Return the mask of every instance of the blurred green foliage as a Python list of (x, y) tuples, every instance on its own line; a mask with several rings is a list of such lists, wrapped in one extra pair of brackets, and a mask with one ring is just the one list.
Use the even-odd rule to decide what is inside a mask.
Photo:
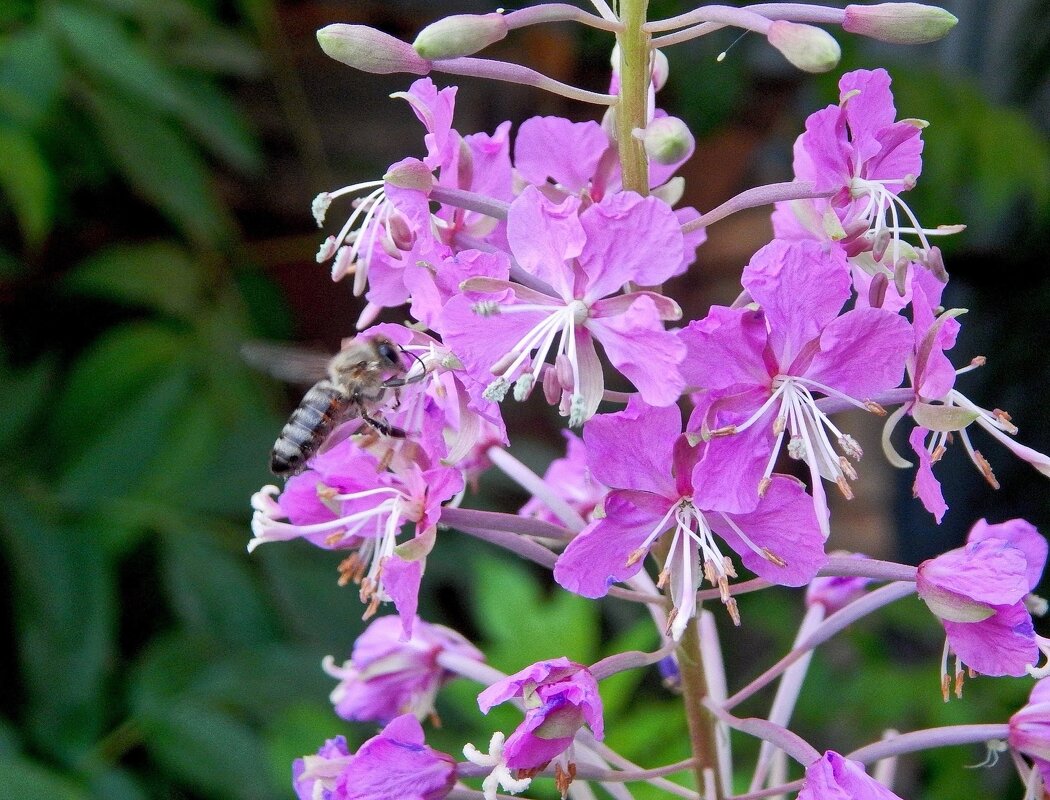
[[(274, 8), (265, 0), (5, 0), (0, 6), (0, 492), (4, 638), (0, 670), (0, 800), (137, 800), (179, 798), (266, 800), (290, 796), (289, 763), (339, 731), (357, 745), (375, 730), (335, 719), (326, 698), (332, 684), (318, 669), (323, 654), (344, 657), (362, 625), (354, 593), (336, 588), (332, 556), (304, 545), (270, 546), (247, 558), (248, 495), (268, 480), (265, 456), (282, 421), (273, 392), (241, 365), (238, 347), (249, 336), (284, 336), (289, 322), (272, 289), (245, 257), (234, 217), (217, 185), (216, 173), (246, 179), (264, 170), (262, 150), (230, 91), (231, 82), (266, 80), (268, 64), (256, 41), (273, 26)], [(796, 718), (815, 744), (843, 747), (889, 725), (919, 727), (964, 719), (1001, 720), (1023, 700), (1024, 683), (983, 679), (968, 687), (965, 700), (938, 703), (936, 624), (915, 604), (903, 603), (818, 654)], [(587, 664), (620, 649), (652, 649), (655, 636), (643, 612), (612, 600), (610, 610), (552, 588), (537, 574), (449, 531), (428, 566), (423, 614), (479, 636), (494, 667), (513, 672), (538, 658), (565, 655)], [(895, 71), (899, 107), (935, 119), (939, 138), (929, 137), (925, 189), (934, 220), (1002, 220), (1019, 204), (1047, 213), (1047, 146), (1020, 113), (997, 108), (957, 81)], [(645, 767), (681, 759), (688, 750), (679, 704), (648, 669), (618, 676), (602, 684), (610, 745)], [(798, 601), (781, 596), (743, 598), (744, 630), (726, 630), (726, 647), (737, 671), (754, 675), (788, 646)], [(449, 685), (437, 702), (445, 726), (432, 732), (432, 745), (451, 753), (515, 725), (518, 712), (501, 706), (484, 719), (476, 707), (477, 687), (462, 681)], [(718, 85), (693, 80), (680, 87), (681, 96), (706, 110), (701, 129), (713, 128), (746, 96), (745, 75), (736, 67), (717, 70)], [(981, 758), (956, 748), (921, 759), (928, 799), (958, 797), (959, 766)], [(980, 777), (992, 788), (1005, 778), (1001, 767)], [(829, 720), (825, 700), (831, 690), (838, 706)], [(762, 694), (747, 707), (760, 714)], [(636, 786), (641, 800), (658, 794)]]

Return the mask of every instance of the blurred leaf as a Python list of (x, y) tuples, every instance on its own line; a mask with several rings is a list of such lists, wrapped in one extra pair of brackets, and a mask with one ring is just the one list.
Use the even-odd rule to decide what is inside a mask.
[(161, 117), (145, 108), (130, 105), (111, 96), (85, 90), (88, 109), (115, 165), (142, 198), (153, 204), (192, 239), (204, 244), (215, 244), (229, 235), (231, 223), (212, 190), (206, 166), (197, 152)]
[(17, 219), (24, 238), (30, 247), (38, 246), (50, 230), (52, 213), (52, 181), (48, 163), (32, 136), (26, 131), (10, 127), (0, 126), (0, 153), (4, 154), (0, 161), (0, 185)]
[[(602, 681), (601, 686), (601, 693), (605, 718), (610, 721), (630, 705), (639, 686), (651, 670), (655, 670), (655, 666), (647, 669), (633, 669), (617, 673)], [(659, 637), (651, 620), (647, 619), (638, 623), (611, 642), (605, 643), (602, 652), (606, 655), (633, 650), (651, 651), (659, 645)]]
[(478, 557), (472, 571), (475, 576), (475, 609), (478, 624), (485, 636), (493, 645), (488, 652), (490, 664), (512, 674), (533, 661), (564, 656), (581, 663), (591, 663), (596, 655), (599, 635), (598, 606), (583, 598), (558, 590), (548, 598), (542, 598), (539, 583), (518, 563), (486, 556)]
[(59, 51), (54, 41), (43, 28), (38, 26), (24, 29), (4, 40), (0, 46), (0, 111), (27, 127), (35, 127), (41, 124), (48, 110), (57, 100), (61, 86), (63, 68)]
[(139, 717), (148, 751), (155, 760), (178, 780), (192, 786), (201, 796), (218, 800), (276, 800), (287, 796), (287, 791), (278, 791), (261, 765), (266, 762), (266, 752), (259, 735), (243, 722), (220, 709), (206, 706), (192, 700), (177, 700), (162, 707), (145, 709)]
[(149, 800), (147, 793), (129, 772), (117, 769), (108, 769), (103, 772), (91, 775), (89, 783), (89, 791), (93, 800)]
[(18, 496), (6, 491), (0, 503), (0, 534), (14, 571), (19, 655), (27, 693), (27, 723), (36, 745), (69, 763), (94, 742), (106, 723), (106, 680), (113, 654), (115, 617), (114, 588), (112, 572), (98, 544), (75, 529), (57, 526), (42, 518)]
[(53, 360), (45, 357), (21, 370), (13, 370), (0, 363), (0, 447), (14, 448), (17, 437), (21, 437), (34, 418), (38, 419), (47, 409), (46, 398), (53, 389), (55, 372)]
[(267, 762), (271, 776), (276, 785), (286, 785), (290, 783), (290, 774), (292, 762), (303, 755), (316, 752), (327, 739), (342, 733), (345, 723), (333, 717), (330, 707), (318, 705), (301, 705), (290, 708), (276, 718), (266, 731), (265, 739), (268, 755)]
[(166, 53), (173, 63), (200, 70), (242, 78), (259, 78), (266, 68), (265, 60), (257, 48), (241, 34), (223, 29), (212, 28), (196, 33), (171, 47)]
[(88, 800), (88, 796), (82, 788), (57, 772), (23, 759), (6, 759), (0, 759), (0, 800)]
[(199, 532), (172, 525), (162, 538), (162, 563), (169, 604), (190, 632), (212, 639), (226, 647), (255, 646), (273, 639), (274, 629), (271, 614), (247, 569), (247, 553), (243, 550), (234, 555), (220, 545), (215, 533)]
[(93, 508), (127, 494), (147, 477), (146, 468), (154, 458), (166, 432), (191, 394), (191, 378), (188, 370), (176, 368), (148, 390), (129, 407), (108, 413), (98, 424), (98, 437), (93, 444), (77, 456), (61, 476), (58, 487), (61, 495), (68, 502)]
[[(172, 370), (176, 360), (189, 347), (188, 338), (158, 323), (130, 323), (113, 329), (95, 341), (76, 363), (53, 407), (51, 440), (55, 443), (60, 459), (66, 461), (100, 438), (103, 429), (121, 421), (131, 406), (148, 388)], [(92, 420), (92, 425), (85, 425), (84, 420)]]
[(63, 287), (76, 293), (154, 309), (190, 321), (200, 312), (202, 283), (202, 267), (182, 247), (170, 242), (156, 242), (147, 244), (119, 244), (102, 249), (77, 265), (62, 281)]

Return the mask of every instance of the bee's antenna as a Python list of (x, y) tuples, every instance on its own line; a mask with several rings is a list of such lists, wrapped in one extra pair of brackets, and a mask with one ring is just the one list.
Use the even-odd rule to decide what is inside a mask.
[(398, 345), (398, 347), (403, 354), (415, 360), (420, 366), (422, 371), (419, 377), (413, 379), (409, 382), (414, 382), (423, 378), (428, 373), (427, 367), (419, 356), (409, 351), (403, 345)]

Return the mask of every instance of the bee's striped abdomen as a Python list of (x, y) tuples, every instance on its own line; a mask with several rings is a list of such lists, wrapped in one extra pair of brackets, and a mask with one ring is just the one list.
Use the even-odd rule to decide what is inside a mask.
[(306, 462), (323, 443), (338, 422), (344, 419), (350, 400), (345, 392), (330, 381), (325, 380), (317, 383), (309, 390), (298, 407), (292, 414), (274, 445), (271, 461), (271, 470), (275, 475), (288, 476), (303, 470)]

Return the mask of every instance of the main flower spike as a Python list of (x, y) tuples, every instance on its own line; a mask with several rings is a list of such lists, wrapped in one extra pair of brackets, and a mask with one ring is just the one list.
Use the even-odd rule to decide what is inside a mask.
[[(613, 489), (604, 501), (604, 516), (589, 524), (568, 546), (555, 565), (554, 577), (562, 587), (586, 597), (603, 597), (613, 583), (624, 581), (641, 571), (643, 559), (659, 540), (672, 531), (670, 542), (665, 542), (660, 567), (660, 585), (666, 585), (675, 609), (668, 622), (671, 635), (678, 640), (696, 611), (696, 591), (703, 577), (722, 592), (722, 599), (735, 621), (740, 622), (735, 601), (728, 592), (729, 579), (737, 575), (731, 560), (723, 553), (715, 534), (739, 555), (744, 565), (761, 577), (780, 585), (801, 586), (809, 582), (826, 560), (822, 535), (808, 495), (797, 481), (786, 476), (773, 476), (765, 496), (745, 511), (705, 503), (700, 499), (705, 482), (714, 478), (702, 460), (704, 445), (691, 446), (683, 433), (678, 407), (653, 408), (634, 398), (625, 411), (593, 418), (583, 429), (590, 469), (595, 477)], [(624, 442), (644, 442), (644, 447), (626, 448)]]
[(880, 308), (858, 308), (839, 314), (850, 295), (850, 276), (843, 254), (836, 250), (827, 251), (814, 241), (774, 241), (757, 252), (744, 271), (742, 283), (759, 308), (712, 308), (706, 319), (692, 323), (678, 334), (689, 350), (681, 368), (686, 380), (704, 390), (694, 397), (697, 403), (688, 429), (709, 442), (705, 457), (711, 478), (699, 488), (702, 502), (731, 511), (748, 509), (769, 486), (776, 459), (786, 439), (788, 454), (808, 464), (815, 509), (825, 537), (830, 533), (829, 512), (821, 479), (835, 483), (846, 498), (853, 497), (848, 481), (857, 477), (850, 460), (859, 460), (863, 452), (852, 437), (842, 432), (819, 407), (815, 395), (825, 395), (857, 408), (881, 412), (881, 408), (866, 401), (901, 383), (912, 342), (911, 326), (902, 316)]
[[(555, 204), (538, 189), (530, 186), (510, 205), (506, 232), (513, 257), (530, 278), (530, 285), (486, 278), (470, 279), (462, 284), (463, 294), (448, 301), (441, 322), (448, 343), (478, 379), (488, 375), (487, 399), (501, 401), (513, 385), (516, 399), (522, 400), (540, 383), (575, 427), (594, 414), (603, 396), (604, 378), (594, 343), (599, 340), (613, 365), (634, 383), (644, 400), (658, 406), (676, 402), (685, 384), (676, 368), (686, 350), (662, 324), (681, 316), (678, 305), (662, 295), (645, 291), (617, 294), (625, 284), (660, 285), (682, 264), (684, 241), (676, 215), (664, 202), (627, 192), (607, 196), (600, 202), (585, 207), (578, 198), (570, 196)], [(545, 378), (548, 357), (554, 361)], [(644, 251), (636, 246), (644, 239)]]

